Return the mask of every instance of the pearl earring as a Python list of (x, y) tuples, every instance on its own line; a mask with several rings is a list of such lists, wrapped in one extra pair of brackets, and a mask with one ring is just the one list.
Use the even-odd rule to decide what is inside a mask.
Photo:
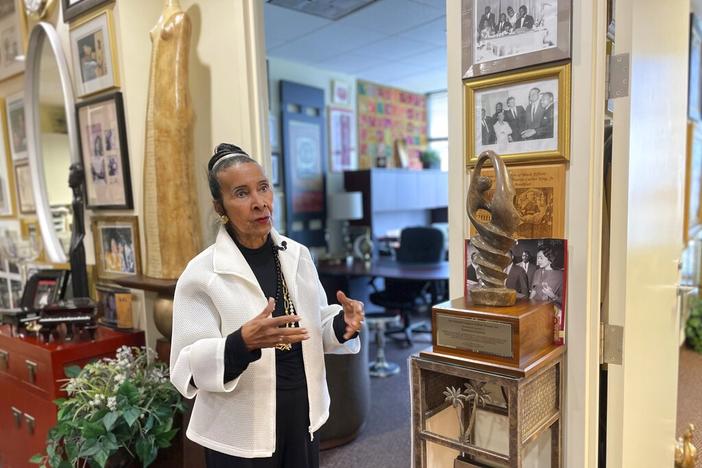
[(225, 214), (219, 216), (219, 220), (220, 224), (225, 225), (229, 222), (229, 219), (227, 215)]

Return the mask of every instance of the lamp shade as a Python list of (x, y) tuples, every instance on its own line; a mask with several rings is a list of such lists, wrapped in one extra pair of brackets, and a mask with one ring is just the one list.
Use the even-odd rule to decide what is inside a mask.
[(338, 193), (332, 194), (331, 201), (331, 218), (338, 220), (357, 220), (363, 218), (363, 199), (362, 192), (342, 192)]

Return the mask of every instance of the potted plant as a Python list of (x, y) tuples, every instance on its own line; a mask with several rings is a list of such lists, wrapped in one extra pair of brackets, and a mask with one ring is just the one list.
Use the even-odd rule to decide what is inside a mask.
[(123, 346), (117, 350), (116, 359), (105, 358), (85, 365), (82, 369), (75, 366), (66, 369), (66, 375), (70, 377), (64, 387), (69, 397), (55, 401), (58, 407), (57, 424), (48, 433), (46, 454), (36, 454), (30, 461), (43, 467), (65, 468), (82, 466), (129, 466), (138, 460), (140, 465), (146, 467), (155, 460), (158, 450), (169, 446), (178, 429), (173, 427), (175, 416), (184, 409), (181, 396), (169, 381), (167, 365), (153, 360), (153, 351), (142, 348)]
[(702, 300), (696, 299), (692, 299), (691, 302), (690, 315), (687, 321), (685, 331), (687, 344), (695, 351), (702, 354)]
[(441, 164), (441, 160), (438, 151), (432, 149), (428, 149), (420, 152), (420, 160), (422, 163), (424, 169), (436, 169), (440, 168)]

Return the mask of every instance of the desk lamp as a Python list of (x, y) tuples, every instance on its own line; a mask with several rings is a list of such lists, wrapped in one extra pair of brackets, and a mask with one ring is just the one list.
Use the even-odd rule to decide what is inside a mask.
[(345, 252), (347, 259), (353, 255), (352, 246), (349, 229), (349, 220), (358, 220), (363, 218), (363, 196), (362, 192), (341, 192), (332, 194), (331, 201), (331, 209), (330, 211), (331, 219), (343, 221), (342, 233), (344, 240), (345, 248)]

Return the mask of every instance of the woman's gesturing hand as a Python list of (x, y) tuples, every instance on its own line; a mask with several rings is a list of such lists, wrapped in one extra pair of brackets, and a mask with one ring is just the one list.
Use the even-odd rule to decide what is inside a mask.
[(349, 339), (355, 333), (361, 329), (361, 326), (365, 316), (364, 313), (364, 304), (360, 301), (354, 300), (347, 297), (342, 291), (338, 291), (336, 296), (338, 301), (342, 305), (344, 314), (344, 320), (346, 324), (346, 327), (344, 335), (344, 339)]
[(269, 298), (268, 304), (260, 314), (244, 324), (241, 328), (241, 335), (243, 340), (249, 351), (262, 348), (274, 347), (280, 344), (290, 344), (306, 340), (309, 336), (306, 329), (294, 327), (286, 327), (287, 324), (299, 322), (300, 317), (296, 315), (287, 315), (276, 317), (271, 316), (275, 308), (275, 299)]

